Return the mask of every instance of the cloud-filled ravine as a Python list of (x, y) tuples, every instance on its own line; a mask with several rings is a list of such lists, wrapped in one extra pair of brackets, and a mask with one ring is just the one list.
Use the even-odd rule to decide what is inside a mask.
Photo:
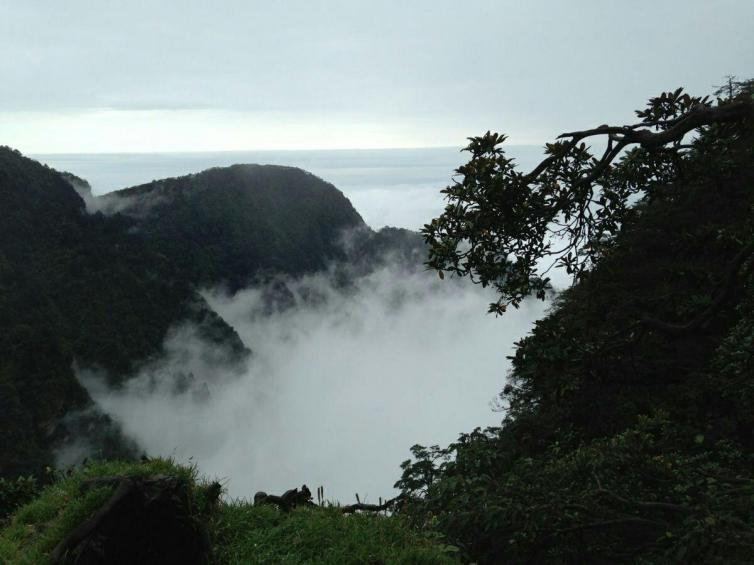
[(322, 273), (295, 280), (278, 280), (275, 285), (287, 288), (285, 306), (269, 306), (269, 287), (251, 287), (231, 296), (218, 289), (203, 292), (210, 305), (233, 327), (253, 354), (243, 367), (225, 365), (222, 352), (198, 339), (190, 326), (176, 327), (165, 340), (164, 354), (118, 391), (107, 390), (101, 379), (86, 370), (79, 373), (96, 402), (122, 426), (150, 455), (164, 455), (195, 462), (203, 474), (226, 479), (230, 496), (251, 497), (257, 491), (277, 492), (303, 484), (325, 487), (326, 497), (352, 501), (355, 492), (369, 501), (389, 495), (413, 443), (444, 444), (455, 439), (459, 431), (500, 423), (503, 414), (492, 409), (506, 378), (507, 360), (514, 344), (546, 309), (542, 302), (526, 301), (519, 310), (511, 309), (501, 320), (485, 313), (492, 294), (466, 281), (445, 280), (425, 271), (408, 272), (395, 265), (389, 264), (346, 285), (336, 284), (332, 273)]

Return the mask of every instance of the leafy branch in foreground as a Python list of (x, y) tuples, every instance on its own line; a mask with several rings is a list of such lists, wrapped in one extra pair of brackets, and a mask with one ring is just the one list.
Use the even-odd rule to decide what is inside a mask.
[[(448, 202), (442, 215), (423, 227), (422, 232), (429, 247), (428, 266), (439, 271), (441, 278), (444, 271), (471, 278), (472, 282), (494, 287), (500, 295), (489, 311), (501, 314), (509, 304), (516, 306), (531, 293), (543, 299), (550, 281), (546, 274), (557, 265), (578, 279), (609, 250), (625, 219), (632, 203), (640, 196), (660, 197), (664, 188), (684, 178), (684, 165), (690, 153), (697, 150), (696, 141), (683, 143), (687, 135), (750, 119), (754, 116), (754, 103), (748, 83), (738, 83), (728, 98), (710, 101), (708, 97), (693, 97), (678, 89), (651, 99), (645, 109), (636, 112), (641, 121), (633, 125), (617, 126), (604, 125), (588, 130), (565, 133), (545, 147), (546, 158), (528, 174), (518, 171), (513, 158), (508, 157), (501, 146), (506, 139), (505, 135), (488, 132), (482, 136), (469, 138), (470, 161), (456, 170), (460, 178), (443, 191)], [(595, 156), (586, 142), (596, 140), (605, 145), (600, 157)]]

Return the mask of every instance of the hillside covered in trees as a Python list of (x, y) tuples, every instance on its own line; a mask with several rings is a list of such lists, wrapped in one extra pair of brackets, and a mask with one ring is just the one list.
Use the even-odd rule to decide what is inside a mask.
[[(577, 283), (558, 297), (551, 311), (517, 346), (508, 383), (500, 397), (507, 410), (501, 427), (469, 432), (447, 448), (417, 446), (398, 483), (409, 503), (403, 512), (418, 526), (441, 530), (471, 561), (526, 563), (550, 562), (749, 563), (754, 545), (754, 150), (754, 105), (751, 82), (742, 82), (716, 100), (692, 97), (679, 90), (662, 94), (637, 113), (639, 124), (569, 133), (547, 147), (547, 159), (530, 173), (516, 172), (500, 144), (504, 139), (492, 133), (470, 141), (471, 161), (459, 170), (461, 180), (446, 189), (449, 201), (445, 214), (425, 227), (432, 266), (496, 286), (501, 299), (489, 307), (497, 313), (546, 286), (547, 266), (554, 261), (576, 275)], [(586, 144), (599, 135), (607, 138), (604, 153), (593, 158)]]
[(345, 231), (365, 227), (362, 218), (340, 191), (312, 174), (297, 168), (268, 165), (235, 165), (230, 167), (210, 169), (194, 175), (161, 180), (101, 196), (100, 205), (136, 219), (135, 224), (140, 233), (175, 263), (189, 281), (197, 285), (212, 285), (222, 281), (232, 290), (243, 288), (263, 272), (297, 275), (324, 269), (332, 260), (345, 260), (345, 253), (339, 241)]
[[(450, 446), (415, 447), (397, 484), (402, 493), (389, 504), (392, 515), (345, 517), (332, 509), (217, 502), (218, 491), (165, 461), (127, 467), (94, 464), (52, 486), (9, 518), (0, 536), (0, 559), (45, 561), (56, 547), (70, 547), (72, 556), (83, 554), (93, 537), (70, 540), (70, 531), (98, 509), (108, 509), (126, 482), (95, 481), (113, 474), (180, 478), (195, 505), (186, 511), (208, 544), (194, 555), (220, 562), (370, 562), (583, 563), (604, 562), (659, 563), (747, 563), (754, 549), (754, 109), (751, 82), (742, 82), (715, 99), (692, 97), (679, 90), (662, 94), (637, 113), (638, 124), (571, 132), (546, 147), (545, 161), (531, 172), (520, 172), (504, 150), (505, 137), (491, 133), (469, 140), (470, 161), (458, 170), (458, 181), (446, 189), (447, 210), (424, 228), (431, 266), (444, 276), (464, 276), (497, 290), (500, 298), (489, 307), (498, 314), (548, 290), (548, 267), (554, 263), (575, 275), (575, 284), (557, 297), (548, 316), (517, 344), (507, 385), (500, 396), (505, 412), (501, 426), (466, 433)], [(195, 270), (170, 256), (197, 252), (184, 223), (207, 206), (201, 195), (174, 209), (143, 208), (134, 216), (88, 216), (57, 174), (7, 151), (1, 194), (8, 199), (32, 181), (67, 213), (32, 237), (41, 252), (63, 236), (74, 238), (81, 223), (96, 222), (104, 233), (135, 227), (145, 260), (170, 265), (158, 284), (186, 284), (185, 300), (191, 300), (191, 284), (224, 274), (225, 264)], [(48, 304), (43, 310), (2, 303), (7, 321), (30, 316), (28, 326), (62, 328), (68, 317), (50, 287), (41, 287)], [(17, 278), (27, 249), (2, 248), (3, 283), (20, 297), (33, 286)], [(164, 183), (180, 195), (183, 186), (199, 186), (218, 171)], [(56, 346), (62, 359), (77, 349), (76, 333), (61, 333)], [(21, 373), (11, 365), (1, 373), (5, 387), (21, 387)], [(54, 213), (30, 208), (14, 229), (35, 232), (34, 213)], [(32, 170), (22, 183), (11, 180), (9, 162)], [(355, 212), (346, 206), (335, 216), (347, 223), (359, 223)], [(225, 172), (232, 184), (251, 170), (234, 169)], [(23, 339), (3, 341), (4, 352), (16, 352)], [(126, 193), (141, 198), (157, 189), (150, 185)], [(604, 151), (594, 157), (588, 144), (601, 138)], [(18, 481), (14, 486), (18, 501), (31, 496)], [(101, 520), (87, 535), (106, 536)], [(292, 245), (279, 233), (269, 236), (281, 246)], [(50, 256), (67, 266), (61, 250)], [(223, 241), (234, 231), (210, 234)], [(98, 488), (81, 491), (92, 479)], [(42, 384), (45, 366), (35, 372)], [(328, 235), (310, 242), (319, 247)], [(223, 254), (232, 263), (235, 250)]]
[[(339, 190), (305, 171), (288, 167), (240, 165), (160, 181), (94, 198), (85, 180), (46, 167), (8, 148), (0, 148), (0, 341), (0, 478), (31, 473), (42, 477), (45, 467), (53, 466), (52, 448), (85, 434), (102, 457), (135, 455), (137, 447), (121, 436), (108, 417), (98, 412), (74, 374), (73, 364), (100, 369), (115, 386), (159, 353), (169, 328), (190, 322), (204, 340), (227, 350), (227, 358), (241, 362), (249, 353), (232, 328), (211, 310), (197, 291), (201, 288), (220, 285), (233, 290), (272, 275), (298, 275), (319, 270), (338, 262), (368, 267), (385, 248), (416, 250), (422, 244), (417, 235), (403, 230), (371, 231)], [(346, 234), (353, 234), (347, 246), (343, 240)], [(65, 416), (76, 411), (75, 421)]]

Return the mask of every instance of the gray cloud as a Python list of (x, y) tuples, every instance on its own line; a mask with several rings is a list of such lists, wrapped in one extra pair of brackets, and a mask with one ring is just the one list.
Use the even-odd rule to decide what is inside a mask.
[(548, 136), (552, 132), (598, 121), (631, 119), (631, 109), (661, 89), (682, 85), (705, 93), (728, 72), (747, 76), (754, 53), (749, 27), (754, 18), (754, 4), (746, 0), (697, 1), (609, 2), (595, 0), (527, 3), (493, 0), (396, 2), (295, 1), (275, 3), (232, 0), (221, 2), (106, 2), (95, 5), (79, 0), (62, 3), (0, 1), (0, 74), (3, 78), (0, 101), (3, 110), (61, 111), (100, 108), (127, 110), (162, 109), (208, 109), (264, 113), (284, 112), (302, 121), (313, 116), (347, 122), (401, 121), (418, 131), (468, 131), (469, 136), (489, 128)]
[[(99, 380), (80, 374), (96, 401), (152, 454), (174, 455), (182, 461), (192, 457), (205, 474), (227, 478), (231, 496), (252, 496), (255, 491), (278, 492), (305, 482), (311, 486), (324, 485), (327, 496), (350, 501), (356, 491), (372, 500), (389, 494), (413, 443), (448, 443), (462, 431), (499, 422), (501, 416), (489, 407), (504, 383), (507, 361), (513, 342), (527, 332), (532, 321), (543, 313), (544, 304), (533, 301), (499, 319), (484, 315), (491, 295), (466, 281), (440, 280), (425, 272), (409, 274), (392, 265), (361, 278), (350, 288), (336, 287), (329, 276), (322, 274), (286, 283), (293, 299), (286, 308), (271, 311), (263, 304), (264, 288), (252, 288), (231, 297), (215, 291), (206, 294), (211, 305), (231, 324), (256, 354), (249, 365), (233, 376), (223, 364), (206, 356), (215, 354), (183, 328), (167, 340), (165, 360), (149, 366), (121, 392), (108, 391), (97, 384)], [(193, 376), (178, 395), (175, 374)], [(206, 381), (209, 394), (202, 393)]]

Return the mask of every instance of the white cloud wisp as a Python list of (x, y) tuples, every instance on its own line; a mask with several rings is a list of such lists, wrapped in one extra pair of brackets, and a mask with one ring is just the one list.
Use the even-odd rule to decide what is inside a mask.
[(388, 265), (345, 286), (334, 283), (332, 275), (320, 274), (285, 282), (286, 292), (278, 282), (278, 308), (269, 304), (270, 288), (254, 287), (231, 296), (215, 290), (204, 294), (212, 307), (232, 326), (255, 354), (239, 374), (233, 374), (186, 328), (172, 333), (165, 343), (166, 358), (145, 370), (121, 391), (105, 390), (90, 376), (80, 375), (96, 402), (152, 455), (173, 455), (179, 460), (193, 459), (204, 474), (228, 479), (229, 495), (251, 497), (256, 491), (279, 492), (305, 483), (312, 488), (324, 484), (326, 497), (348, 502), (358, 492), (363, 500), (389, 496), (412, 444), (447, 443), (474, 427), (498, 424), (502, 417), (489, 406), (503, 386), (514, 341), (525, 335), (547, 305), (529, 300), (500, 319), (484, 314), (493, 295), (467, 281), (441, 280), (427, 272), (409, 273)]

